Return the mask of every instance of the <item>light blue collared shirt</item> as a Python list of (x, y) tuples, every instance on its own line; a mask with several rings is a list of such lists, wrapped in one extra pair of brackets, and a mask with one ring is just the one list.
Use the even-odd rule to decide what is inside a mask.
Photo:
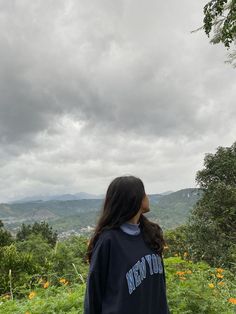
[(126, 222), (124, 223), (119, 227), (124, 231), (124, 232), (129, 234), (132, 235), (136, 235), (140, 233), (140, 226), (139, 228), (140, 223), (134, 224), (135, 223)]

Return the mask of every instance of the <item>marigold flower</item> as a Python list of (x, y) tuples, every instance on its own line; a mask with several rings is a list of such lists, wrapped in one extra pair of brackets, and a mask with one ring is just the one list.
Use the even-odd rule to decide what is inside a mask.
[(186, 274), (184, 273), (186, 272), (178, 271), (177, 270), (176, 274), (181, 276), (182, 275)]
[(214, 288), (214, 284), (213, 283), (209, 283), (208, 285), (210, 288)]
[(33, 299), (31, 298), (35, 297), (36, 293), (37, 292), (34, 291), (30, 292), (30, 293), (28, 297), (29, 299)]
[(220, 268), (216, 268), (216, 271), (220, 273), (224, 271), (224, 269)]
[(66, 281), (66, 279), (64, 278), (62, 278), (58, 281), (61, 283), (65, 283)]
[(223, 278), (224, 276), (219, 273), (217, 273), (216, 276), (218, 278)]
[(47, 282), (45, 282), (43, 286), (44, 288), (48, 288), (49, 284), (48, 280)]
[(228, 301), (229, 302), (233, 304), (236, 304), (236, 298), (229, 298)]
[(219, 284), (217, 285), (219, 285), (223, 286), (224, 284), (225, 283), (221, 281), (217, 283)]

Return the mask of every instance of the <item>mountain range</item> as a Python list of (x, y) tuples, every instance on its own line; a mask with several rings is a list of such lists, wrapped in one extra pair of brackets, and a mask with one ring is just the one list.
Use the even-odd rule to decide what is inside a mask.
[[(69, 194), (49, 196), (49, 199), (42, 197), (31, 200), (28, 198), (16, 202), (0, 204), (0, 219), (4, 224), (4, 226), (14, 234), (18, 231), (22, 223), (31, 224), (37, 221), (46, 221), (60, 234), (72, 231), (76, 233), (87, 233), (95, 226), (103, 205), (104, 196), (100, 195), (95, 199), (93, 194), (83, 193)], [(160, 224), (163, 229), (169, 229), (185, 223), (192, 209), (201, 196), (202, 190), (195, 188), (188, 188), (173, 192), (172, 191), (156, 194), (148, 194), (150, 205), (150, 212), (145, 214), (149, 219)], [(81, 197), (81, 199), (73, 199), (77, 197)]]
[[(26, 197), (8, 202), (8, 204), (24, 203), (31, 202), (37, 202), (54, 200), (65, 201), (72, 200), (91, 199), (101, 199), (105, 197), (105, 195), (103, 194), (99, 194), (97, 195), (84, 192), (78, 192), (80, 193), (71, 194), (67, 193), (69, 194), (47, 195), (37, 195)], [(155, 195), (167, 195), (171, 193), (173, 193), (173, 191), (165, 191), (165, 192), (157, 194)]]

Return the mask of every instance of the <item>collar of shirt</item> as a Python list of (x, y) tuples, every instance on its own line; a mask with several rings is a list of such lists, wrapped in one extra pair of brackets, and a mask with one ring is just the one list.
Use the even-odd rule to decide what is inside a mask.
[(135, 223), (126, 222), (124, 223), (119, 227), (123, 230), (123, 231), (127, 233), (132, 235), (136, 235), (140, 233), (140, 226), (139, 228), (140, 223), (134, 224)]

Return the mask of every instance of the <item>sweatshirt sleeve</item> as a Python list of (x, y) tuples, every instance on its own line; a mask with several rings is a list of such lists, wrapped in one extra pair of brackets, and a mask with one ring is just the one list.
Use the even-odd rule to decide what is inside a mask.
[(99, 238), (94, 247), (92, 255), (88, 274), (87, 278), (85, 295), (84, 302), (84, 314), (100, 314), (102, 309), (102, 300), (104, 295), (107, 277), (109, 264), (110, 242), (110, 238), (102, 238), (104, 239)]

